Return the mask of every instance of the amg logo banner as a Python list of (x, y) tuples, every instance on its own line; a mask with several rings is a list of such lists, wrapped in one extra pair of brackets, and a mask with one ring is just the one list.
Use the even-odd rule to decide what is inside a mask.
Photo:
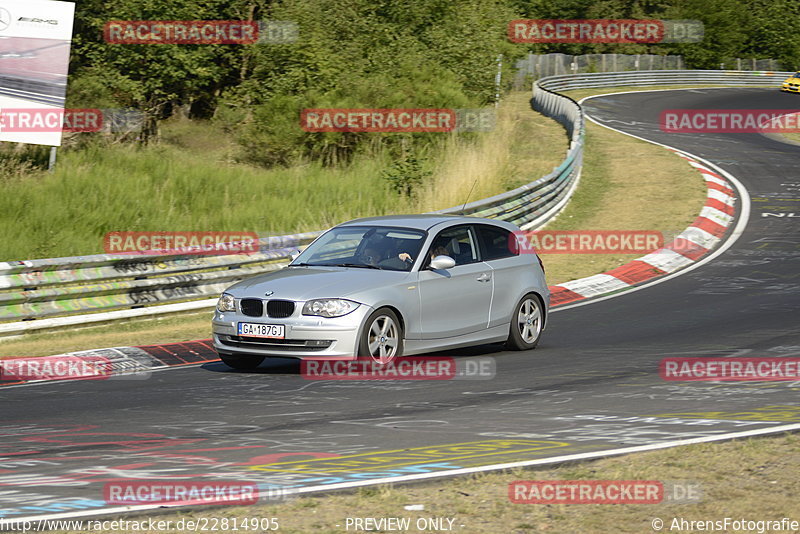
[(46, 24), (57, 25), (59, 24), (58, 20), (54, 19), (50, 19), (48, 20), (37, 18), (19, 17), (18, 22), (44, 23)]

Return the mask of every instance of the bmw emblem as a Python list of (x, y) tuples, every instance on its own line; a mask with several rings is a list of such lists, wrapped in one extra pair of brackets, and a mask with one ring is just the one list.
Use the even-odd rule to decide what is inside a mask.
[(274, 294), (274, 291), (267, 291), (265, 294), (265, 296), (270, 296)]

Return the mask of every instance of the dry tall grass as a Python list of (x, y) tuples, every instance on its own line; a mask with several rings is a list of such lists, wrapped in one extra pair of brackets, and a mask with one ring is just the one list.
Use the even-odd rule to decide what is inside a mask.
[(431, 180), (420, 192), (417, 203), (418, 211), (422, 212), (462, 205), (532, 181), (547, 174), (562, 161), (568, 147), (568, 140), (563, 128), (556, 122), (532, 111), (529, 102), (530, 94), (526, 92), (508, 94), (497, 109), (496, 125), (493, 131), (473, 139), (466, 139), (450, 136), (445, 142), (444, 155), (438, 161)]

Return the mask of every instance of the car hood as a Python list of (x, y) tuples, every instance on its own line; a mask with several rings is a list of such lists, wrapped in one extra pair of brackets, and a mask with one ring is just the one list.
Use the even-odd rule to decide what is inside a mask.
[(787, 79), (782, 83), (800, 83), (800, 78), (795, 77), (791, 77)]
[[(403, 282), (411, 277), (413, 273), (401, 271), (377, 270), (361, 268), (320, 267), (291, 267), (270, 273), (253, 277), (235, 284), (225, 291), (238, 298), (248, 297), (261, 298), (267, 296), (271, 298), (301, 301), (317, 298), (353, 297), (359, 293)], [(270, 296), (265, 294), (271, 290)]]

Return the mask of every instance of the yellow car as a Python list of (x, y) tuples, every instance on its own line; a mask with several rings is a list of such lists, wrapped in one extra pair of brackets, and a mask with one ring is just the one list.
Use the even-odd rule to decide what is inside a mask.
[(800, 93), (800, 72), (797, 72), (791, 76), (783, 82), (781, 87), (781, 91)]

